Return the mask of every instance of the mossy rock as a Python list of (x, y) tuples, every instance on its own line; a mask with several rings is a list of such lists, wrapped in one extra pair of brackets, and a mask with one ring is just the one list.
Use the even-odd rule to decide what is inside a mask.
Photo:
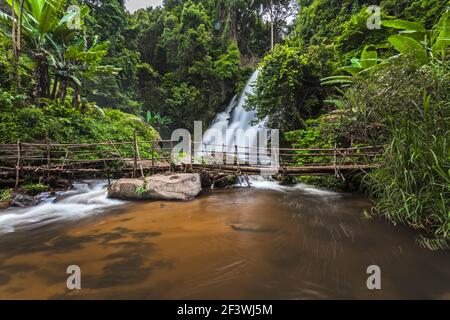
[(219, 188), (227, 188), (232, 186), (238, 183), (237, 177), (234, 175), (227, 175), (219, 178), (214, 181), (214, 187)]

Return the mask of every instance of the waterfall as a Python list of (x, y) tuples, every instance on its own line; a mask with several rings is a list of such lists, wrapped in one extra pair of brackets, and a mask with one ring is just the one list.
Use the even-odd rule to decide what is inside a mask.
[[(245, 146), (256, 147), (260, 130), (265, 127), (265, 121), (260, 121), (255, 124), (256, 119), (256, 111), (252, 110), (248, 111), (245, 108), (249, 95), (254, 92), (254, 85), (260, 70), (256, 70), (252, 75), (246, 84), (245, 88), (239, 96), (234, 96), (224, 112), (218, 114), (209, 128), (205, 132), (203, 136), (203, 145), (202, 149), (203, 153), (209, 155), (213, 152), (222, 151), (222, 145), (226, 145), (226, 152), (233, 153), (236, 145), (240, 154), (245, 152)], [(245, 134), (245, 138), (249, 141), (244, 141), (243, 131)]]

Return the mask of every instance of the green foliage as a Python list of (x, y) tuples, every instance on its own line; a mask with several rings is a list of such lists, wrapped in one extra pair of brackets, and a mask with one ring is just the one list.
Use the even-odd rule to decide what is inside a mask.
[(11, 198), (13, 191), (12, 189), (5, 189), (0, 192), (0, 202), (9, 202)]
[[(2, 11), (0, 22), (0, 52), (7, 55), (0, 55), (0, 69), (5, 75), (0, 76), (0, 143), (14, 143), (19, 139), (24, 142), (43, 142), (47, 132), (52, 141), (60, 143), (88, 143), (112, 140), (119, 141), (130, 141), (133, 129), (137, 131), (138, 140), (154, 141), (159, 134), (142, 119), (111, 108), (126, 110), (131, 113), (137, 113), (140, 109), (140, 103), (136, 100), (137, 74), (138, 66), (144, 76), (156, 76), (151, 67), (141, 63), (139, 52), (126, 48), (124, 35), (127, 31), (128, 18), (123, 6), (123, 2), (118, 0), (109, 1), (101, 4), (95, 1), (82, 1), (88, 5), (64, 0), (24, 0), (22, 48), (20, 56), (13, 55), (10, 11)], [(70, 29), (67, 23), (76, 13), (67, 9), (70, 4), (80, 5), (81, 11), (80, 29)], [(95, 104), (87, 101), (86, 97), (98, 101), (103, 110)], [(19, 8), (16, 0), (15, 15), (19, 16)], [(10, 7), (13, 1), (7, 0)]]
[[(359, 12), (353, 15), (339, 27), (341, 31), (336, 36), (335, 40), (340, 52), (339, 61), (347, 61), (365, 51), (367, 47), (366, 44), (377, 43), (382, 43), (388, 35), (388, 30), (384, 29), (378, 29), (368, 30), (367, 23), (370, 15), (365, 5)], [(382, 14), (382, 22), (387, 18)], [(370, 48), (370, 52), (375, 52), (374, 48)], [(362, 55), (360, 59), (364, 59)], [(367, 66), (363, 66), (363, 68), (367, 68)]]
[(83, 94), (89, 101), (93, 101), (100, 107), (111, 107), (126, 112), (134, 114), (140, 114), (142, 110), (142, 103), (139, 99), (138, 88), (138, 71), (141, 60), (139, 53), (136, 48), (135, 37), (132, 28), (132, 24), (125, 10), (123, 1), (117, 0), (104, 1), (88, 0), (82, 0), (90, 9), (90, 15), (86, 22), (87, 27), (85, 32), (89, 38), (99, 38), (99, 42), (109, 42), (109, 49), (107, 54), (103, 59), (102, 65), (114, 66), (114, 69), (104, 70), (91, 75), (85, 79), (85, 85), (83, 89)]
[(300, 183), (304, 183), (306, 184), (337, 191), (348, 191), (348, 185), (338, 178), (334, 176), (315, 177), (313, 176), (305, 176), (303, 177), (298, 177), (297, 180)]
[(83, 110), (74, 107), (70, 104), (63, 105), (51, 103), (43, 107), (30, 106), (17, 109), (0, 109), (0, 143), (15, 143), (19, 139), (24, 142), (44, 141), (46, 132), (48, 132), (51, 140), (61, 143), (71, 143), (75, 142), (84, 143), (91, 143), (111, 140), (114, 141), (131, 141), (132, 132), (133, 128), (137, 130), (137, 134), (142, 140), (151, 141), (158, 137), (157, 132), (140, 118), (122, 112), (118, 110), (108, 109), (99, 109), (92, 105), (86, 105)]
[(442, 15), (440, 19), (433, 27), (432, 31), (428, 31), (421, 24), (413, 22), (401, 20), (392, 20), (384, 21), (383, 25), (394, 28), (403, 30), (400, 34), (389, 37), (388, 40), (393, 47), (402, 55), (407, 55), (412, 58), (423, 64), (427, 63), (429, 59), (445, 59), (447, 50), (450, 46), (450, 11), (448, 8)]
[[(325, 115), (315, 119), (310, 119), (305, 122), (305, 129), (293, 131), (285, 133), (285, 140), (292, 145), (292, 148), (301, 149), (330, 149), (334, 148), (336, 140), (336, 136), (332, 128), (331, 124), (337, 121), (329, 115)], [(334, 190), (346, 190), (348, 186), (341, 180), (334, 176), (316, 177), (305, 176), (307, 177), (297, 177), (298, 182)], [(333, 160), (333, 156), (326, 155), (322, 157), (306, 157), (301, 155), (310, 154), (310, 152), (302, 151), (295, 151), (296, 156), (291, 159), (295, 162), (291, 165), (299, 166), (316, 163), (328, 163)]]
[(163, 117), (159, 114), (153, 114), (149, 111), (148, 110), (146, 117), (146, 121), (151, 125), (156, 128), (158, 128), (160, 129), (167, 126), (171, 124), (171, 120), (167, 117)]
[(136, 189), (136, 193), (141, 194), (148, 192), (148, 187), (146, 183), (146, 181), (144, 178), (144, 185), (142, 186), (137, 187)]
[(366, 73), (372, 70), (377, 67), (380, 60), (378, 58), (378, 54), (374, 45), (368, 45), (362, 51), (360, 59), (355, 58), (351, 59), (351, 65), (349, 66), (339, 68), (335, 71), (345, 71), (353, 76), (337, 75), (326, 77), (321, 80), (323, 85), (347, 85), (352, 83), (358, 76), (362, 76), (367, 75)]
[(50, 189), (48, 185), (38, 183), (36, 184), (29, 184), (25, 185), (22, 187), (27, 193), (28, 194), (32, 196), (35, 196), (43, 192), (45, 192), (49, 190)]
[[(337, 1), (317, 0), (299, 0), (301, 8), (296, 23), (293, 41), (304, 46), (326, 44), (336, 44), (339, 52), (335, 59), (343, 66), (351, 57), (359, 56), (365, 46), (369, 44), (383, 44), (393, 32), (386, 27), (379, 30), (368, 30), (366, 25), (368, 16), (367, 7), (375, 3), (373, 1), (361, 0), (356, 1), (352, 0)], [(399, 19), (409, 20), (420, 24), (430, 30), (448, 4), (448, 0), (383, 0), (376, 4), (381, 7), (382, 20), (386, 20), (393, 16)]]
[(269, 127), (279, 128), (285, 131), (293, 130), (304, 127), (304, 120), (316, 117), (322, 112), (322, 103), (327, 94), (327, 89), (320, 86), (320, 75), (329, 72), (331, 67), (327, 59), (333, 51), (328, 48), (310, 47), (308, 53), (302, 53), (298, 48), (278, 45), (271, 54), (267, 55), (260, 66), (261, 70), (255, 85), (255, 92), (249, 99), (249, 106), (257, 110), (257, 116), (261, 119), (267, 119)]
[[(333, 121), (330, 116), (323, 116), (316, 119), (310, 119), (305, 122), (305, 129), (288, 132), (285, 135), (285, 140), (291, 144), (293, 148), (297, 149), (318, 148), (323, 149), (334, 148), (334, 144), (336, 141), (336, 137), (332, 130), (330, 130), (330, 123)], [(307, 154), (307, 152), (301, 151), (297, 151), (298, 156), (294, 158), (297, 164), (300, 165), (313, 162), (322, 163), (331, 161), (329, 157), (316, 157), (312, 158), (308, 157), (302, 157), (301, 154)]]
[(385, 66), (382, 70), (378, 70), (371, 78), (361, 80), (346, 92), (345, 99), (346, 106), (338, 134), (343, 139), (353, 139), (358, 143), (379, 144), (387, 144), (387, 148), (381, 163), (384, 165), (366, 178), (367, 185), (376, 201), (376, 211), (395, 223), (405, 223), (415, 228), (435, 233), (437, 237), (448, 238), (450, 229), (449, 218), (450, 200), (450, 160), (448, 144), (450, 137), (449, 70), (447, 65), (435, 63), (418, 68), (414, 63), (399, 59), (394, 66)]
[[(85, 6), (80, 6), (80, 30), (69, 27), (69, 23), (78, 12), (68, 9), (69, 2), (65, 0), (53, 0), (49, 1), (35, 0), (24, 0), (23, 11), (19, 9), (18, 2), (15, 2), (15, 16), (23, 16), (21, 28), (21, 37), (27, 50), (18, 50), (22, 43), (17, 44), (15, 40), (12, 41), (14, 54), (11, 76), (19, 79), (9, 84), (13, 90), (21, 86), (21, 76), (20, 67), (26, 67), (20, 57), (21, 53), (25, 54), (33, 63), (33, 88), (30, 97), (34, 100), (41, 98), (47, 98), (65, 100), (70, 86), (74, 95), (72, 102), (77, 106), (80, 102), (81, 87), (85, 77), (89, 77), (99, 73), (114, 72), (114, 68), (100, 65), (108, 50), (108, 43), (99, 43), (95, 38), (89, 46), (87, 44), (85, 20), (89, 18), (89, 9)], [(19, 29), (15, 20), (6, 13), (2, 13), (3, 19), (0, 19), (0, 24), (4, 33), (9, 35), (13, 39), (18, 39), (19, 35), (8, 33), (13, 24), (13, 29)], [(12, 6), (12, 1), (8, 0), (8, 4)]]
[(227, 52), (219, 57), (217, 61), (214, 62), (215, 73), (219, 79), (224, 80), (229, 79), (233, 80), (234, 77), (239, 74), (240, 70), (239, 71), (240, 58), (241, 58), (239, 50), (235, 43), (231, 43), (229, 47)]
[(242, 73), (241, 66), (241, 54), (236, 41), (231, 37), (220, 33), (214, 24), (216, 18), (216, 7), (209, 1), (184, 1), (167, 5), (164, 9), (142, 10), (136, 13), (132, 19), (136, 19), (136, 38), (143, 61), (148, 67), (139, 74), (139, 87), (140, 95), (144, 100), (143, 110), (171, 120), (170, 128), (192, 128), (194, 120), (201, 120), (205, 123), (209, 123), (217, 112), (221, 110), (235, 92), (237, 81)]

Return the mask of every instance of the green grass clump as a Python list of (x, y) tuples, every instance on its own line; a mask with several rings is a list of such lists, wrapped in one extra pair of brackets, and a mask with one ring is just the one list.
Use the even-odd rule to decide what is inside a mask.
[(0, 192), (0, 202), (9, 202), (11, 198), (12, 194), (12, 189), (6, 189)]
[(43, 184), (37, 183), (39, 184), (28, 184), (23, 186), (23, 189), (29, 194), (34, 196), (39, 194), (40, 193), (45, 192), (50, 190), (49, 186)]

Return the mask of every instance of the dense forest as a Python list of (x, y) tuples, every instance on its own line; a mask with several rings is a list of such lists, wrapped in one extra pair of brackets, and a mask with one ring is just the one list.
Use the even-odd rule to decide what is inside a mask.
[[(403, 223), (445, 240), (450, 238), (450, 112), (449, 75), (450, 13), (448, 0), (383, 0), (379, 1), (283, 0), (165, 0), (162, 7), (142, 9), (132, 14), (125, 10), (124, 0), (0, 0), (0, 142), (41, 141), (48, 135), (56, 142), (83, 142), (109, 140), (129, 140), (132, 129), (136, 129), (141, 139), (153, 139), (175, 128), (192, 129), (194, 119), (209, 124), (217, 113), (222, 111), (234, 95), (239, 93), (254, 70), (261, 69), (247, 108), (256, 109), (259, 119), (267, 119), (269, 127), (281, 129), (284, 145), (299, 147), (361, 146), (386, 145), (382, 167), (363, 177), (355, 176), (351, 183), (368, 192), (375, 202), (374, 214), (383, 215), (394, 223)], [(381, 7), (381, 27), (368, 30), (367, 22), (371, 19), (370, 4)], [(306, 181), (329, 185), (336, 182), (321, 178)], [(76, 29), (70, 23), (78, 13), (82, 16)]]

